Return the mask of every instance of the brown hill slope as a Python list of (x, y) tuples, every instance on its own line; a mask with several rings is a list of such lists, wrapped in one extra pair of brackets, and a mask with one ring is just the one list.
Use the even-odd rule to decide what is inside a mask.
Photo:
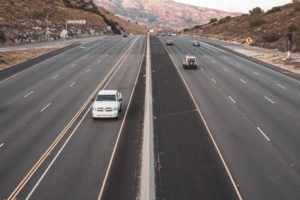
[[(95, 5), (92, 0), (0, 0), (0, 43), (14, 43), (38, 41), (43, 41), (47, 38), (46, 34), (47, 26), (49, 27), (49, 36), (50, 40), (59, 39), (61, 31), (66, 28), (66, 20), (86, 20), (86, 24), (80, 25), (69, 24), (67, 25), (69, 37), (75, 37), (96, 35), (107, 32), (113, 32), (118, 34), (126, 30), (121, 23), (128, 24), (128, 22), (117, 17), (118, 23), (112, 19), (111, 14), (108, 15), (104, 9), (99, 10)], [(137, 24), (131, 23), (136, 29), (141, 29)], [(107, 30), (107, 25), (111, 26), (112, 30)]]
[(137, 22), (146, 24), (152, 27), (165, 29), (170, 28), (177, 30), (180, 30), (184, 28), (193, 26), (197, 24), (207, 23), (210, 18), (222, 18), (229, 15), (232, 16), (236, 16), (239, 14), (222, 11), (214, 9), (199, 7), (186, 4), (180, 3), (170, 0), (94, 0), (95, 4), (105, 8), (110, 11), (116, 14)]
[(241, 16), (232, 18), (228, 17), (220, 20), (211, 20), (211, 23), (188, 30), (186, 32), (194, 33), (195, 32), (200, 33), (204, 36), (212, 37), (220, 39), (236, 41), (244, 43), (247, 37), (251, 37), (253, 41), (251, 45), (281, 50), (283, 51), (287, 49), (288, 37), (292, 37), (292, 51), (300, 51), (300, 3), (292, 3), (279, 7), (275, 7), (265, 12), (259, 12), (258, 9), (253, 9), (251, 14), (245, 14)]

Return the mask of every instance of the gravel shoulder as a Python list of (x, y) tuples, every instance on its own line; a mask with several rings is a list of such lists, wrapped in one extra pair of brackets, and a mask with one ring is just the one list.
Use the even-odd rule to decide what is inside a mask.
[(246, 56), (254, 58), (275, 66), (282, 69), (289, 71), (296, 74), (300, 74), (300, 54), (299, 52), (295, 53), (290, 53), (290, 56), (288, 56), (287, 52), (282, 52), (276, 49), (272, 50), (258, 47), (251, 46), (243, 44), (232, 43), (225, 41), (219, 41), (218, 39), (217, 43), (220, 44), (225, 47), (233, 50), (239, 53), (246, 55)]

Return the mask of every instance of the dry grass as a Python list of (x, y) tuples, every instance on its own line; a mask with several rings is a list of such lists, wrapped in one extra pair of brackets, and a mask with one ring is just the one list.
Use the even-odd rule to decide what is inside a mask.
[(26, 61), (39, 56), (47, 53), (56, 49), (58, 48), (40, 48), (42, 49), (25, 50), (21, 50), (4, 52), (0, 52), (0, 71), (4, 69), (8, 68), (15, 65)]

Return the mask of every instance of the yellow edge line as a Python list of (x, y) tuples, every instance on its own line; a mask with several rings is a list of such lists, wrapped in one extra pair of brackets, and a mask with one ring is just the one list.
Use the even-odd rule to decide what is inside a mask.
[(70, 121), (65, 127), (59, 135), (54, 141), (42, 155), (39, 159), (18, 185), (7, 199), (8, 200), (14, 200), (17, 198), (16, 197), (28, 182), (30, 179), (38, 169), (45, 160), (47, 157), (57, 145), (60, 141), (62, 137), (66, 134), (69, 129), (74, 123), (75, 122), (91, 100), (93, 96), (95, 96), (98, 91), (107, 80), (111, 74), (112, 74), (115, 69), (121, 62), (121, 61), (128, 52), (129, 48), (130, 50), (131, 44), (122, 56), (107, 75), (105, 77), (97, 87), (92, 94), (86, 101), (84, 104)]

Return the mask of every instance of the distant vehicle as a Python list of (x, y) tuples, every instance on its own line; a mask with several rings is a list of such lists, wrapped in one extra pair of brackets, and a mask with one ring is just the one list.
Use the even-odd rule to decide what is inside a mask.
[(197, 65), (196, 58), (197, 57), (188, 55), (186, 56), (185, 57), (183, 61), (183, 68), (186, 69), (197, 69)]
[(95, 99), (92, 106), (92, 115), (93, 119), (100, 118), (114, 118), (118, 119), (119, 117), (119, 113), (121, 112), (122, 100), (122, 94), (116, 90), (100, 90)]
[(166, 36), (166, 34), (165, 33), (161, 33), (161, 36)]
[(193, 42), (193, 46), (201, 46), (200, 42), (196, 40), (194, 41)]
[(178, 35), (176, 33), (172, 33), (172, 34), (170, 35), (174, 37)]
[(168, 33), (167, 36), (171, 36), (171, 33)]
[(124, 32), (122, 35), (124, 37), (128, 37), (128, 34)]
[(173, 40), (167, 40), (166, 43), (168, 45), (174, 45), (174, 44)]

